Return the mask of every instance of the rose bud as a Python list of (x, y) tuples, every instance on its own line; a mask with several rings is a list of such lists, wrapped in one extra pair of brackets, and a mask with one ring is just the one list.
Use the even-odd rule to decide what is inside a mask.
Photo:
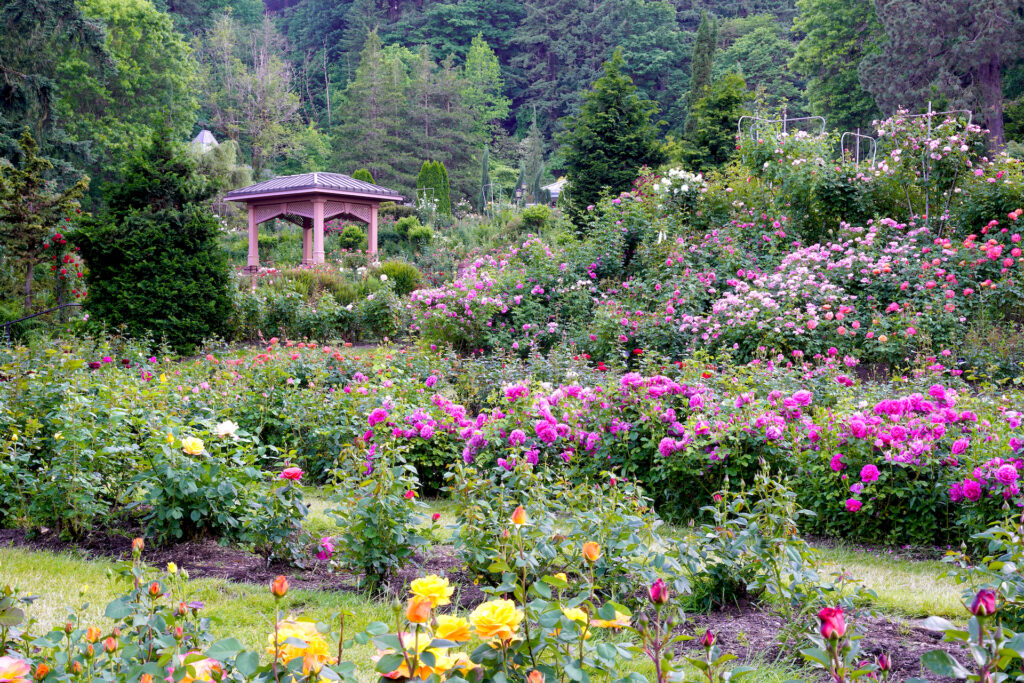
[(412, 623), (426, 623), (430, 618), (432, 605), (430, 599), (418, 596), (415, 596), (410, 599), (406, 612), (406, 619)]
[(75, 659), (71, 666), (72, 673), (76, 675), (80, 675), (84, 668), (81, 662)]
[(891, 671), (892, 667), (892, 662), (889, 656), (885, 653), (882, 653), (877, 657), (876, 662), (877, 666), (880, 671), (885, 672)]
[(528, 677), (528, 683), (544, 683), (544, 676), (540, 671), (535, 669), (536, 670), (531, 671)]
[(38, 666), (34, 675), (35, 680), (41, 681), (47, 676), (50, 671), (50, 667), (45, 663), (40, 663)]
[(820, 621), (820, 632), (823, 637), (827, 639), (838, 639), (844, 637), (846, 630), (846, 626), (844, 620), (844, 613), (841, 607), (825, 607), (817, 614)]
[(513, 525), (520, 526), (527, 523), (527, 517), (525, 509), (521, 505), (516, 508), (511, 517), (511, 521)]
[(270, 590), (274, 597), (278, 599), (282, 598), (287, 594), (289, 587), (289, 583), (286, 577), (282, 575), (280, 575), (271, 582)]
[(712, 630), (708, 629), (703, 635), (699, 643), (706, 649), (710, 649), (714, 645), (716, 641), (716, 637)]
[(149, 588), (149, 594), (154, 597), (158, 596), (162, 593), (160, 586), (158, 582), (152, 582)]
[(139, 554), (143, 551), (144, 547), (144, 539), (140, 537), (135, 537), (132, 542), (132, 549), (133, 553)]
[(662, 578), (658, 578), (649, 588), (649, 595), (651, 602), (657, 605), (662, 605), (667, 603), (670, 597), (669, 590)]
[(987, 589), (982, 589), (976, 595), (968, 610), (973, 614), (982, 617), (992, 615), (996, 610), (996, 603), (997, 595), (994, 591)]
[(116, 651), (118, 647), (118, 641), (113, 637), (107, 637), (103, 642), (104, 649), (109, 653)]

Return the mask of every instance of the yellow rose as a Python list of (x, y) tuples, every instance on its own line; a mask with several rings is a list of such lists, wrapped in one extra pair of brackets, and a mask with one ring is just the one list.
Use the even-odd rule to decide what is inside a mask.
[(172, 562), (169, 562), (167, 566), (167, 570), (169, 574), (176, 574), (178, 570), (178, 568), (176, 564)]
[(448, 578), (441, 578), (435, 575), (428, 575), (428, 576), (416, 579), (411, 583), (410, 587), (412, 595), (424, 598), (430, 600), (431, 606), (435, 608), (441, 605), (446, 605), (450, 604), (450, 597), (454, 592), (454, 588), (450, 587)]
[(617, 629), (630, 626), (630, 618), (624, 614), (616, 611), (614, 620), (610, 620), (596, 619), (591, 622), (592, 625), (597, 627)]
[(469, 624), (464, 618), (448, 615), (436, 615), (437, 627), (433, 634), (435, 638), (458, 642), (465, 642), (470, 639)]
[(563, 614), (571, 620), (584, 624), (588, 622), (588, 616), (586, 612), (579, 608), (563, 608), (561, 610)]
[(182, 442), (182, 449), (186, 454), (193, 455), (199, 455), (203, 453), (204, 449), (204, 442), (198, 438), (189, 436), (183, 439)]
[(504, 642), (510, 641), (516, 635), (516, 631), (524, 616), (523, 612), (517, 608), (514, 602), (510, 600), (498, 599), (480, 604), (470, 615), (470, 620), (478, 636), (484, 640), (500, 640)]
[[(278, 623), (278, 643), (279, 661), (286, 664), (296, 658), (302, 658), (304, 671), (311, 668), (317, 672), (324, 663), (334, 663), (334, 659), (331, 655), (329, 645), (314, 623), (297, 621), (293, 618), (288, 618)], [(275, 652), (274, 645), (274, 633), (268, 636), (269, 644), (266, 652), (273, 657)], [(286, 642), (289, 638), (293, 638), (304, 643), (304, 647)]]

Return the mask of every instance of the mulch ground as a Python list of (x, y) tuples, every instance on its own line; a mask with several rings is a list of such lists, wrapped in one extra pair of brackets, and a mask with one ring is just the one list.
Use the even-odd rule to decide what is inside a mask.
[[(215, 578), (240, 583), (267, 585), (276, 575), (285, 574), (295, 589), (359, 592), (359, 577), (350, 573), (329, 571), (325, 563), (316, 563), (304, 569), (281, 563), (268, 563), (264, 558), (236, 548), (221, 546), (211, 540), (145, 550), (144, 558), (152, 566), (163, 566), (170, 561), (187, 570), (191, 578)], [(778, 641), (786, 623), (781, 616), (752, 604), (731, 605), (705, 614), (690, 614), (676, 632), (695, 636), (710, 628), (716, 635), (723, 651), (736, 654), (741, 660), (800, 665), (799, 649), (808, 645), (804, 642), (784, 646)], [(916, 676), (940, 683), (954, 681), (921, 671), (920, 657), (935, 648), (945, 649), (964, 662), (966, 652), (957, 646), (941, 642), (941, 635), (924, 629), (912, 621), (896, 621), (880, 616), (861, 618), (859, 622), (868, 635), (860, 642), (865, 658), (872, 658), (885, 651), (895, 666), (890, 680), (897, 682)], [(448, 577), (458, 586), (452, 602), (463, 610), (470, 610), (488, 597), (465, 572), (450, 546), (435, 546), (425, 555), (417, 555), (413, 563), (390, 578), (382, 588), (389, 595), (404, 596), (407, 586), (413, 579), (426, 573), (434, 573)], [(125, 559), (131, 556), (131, 533), (94, 533), (74, 544), (62, 540), (54, 534), (41, 534), (30, 537), (20, 530), (0, 529), (0, 548), (11, 546), (79, 555), (87, 559)], [(677, 651), (693, 655), (700, 649), (695, 640), (680, 644)]]

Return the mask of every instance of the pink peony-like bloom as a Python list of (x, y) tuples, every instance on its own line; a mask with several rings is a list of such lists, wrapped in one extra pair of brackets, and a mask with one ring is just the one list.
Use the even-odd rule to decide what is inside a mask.
[(1004, 485), (1008, 486), (1014, 483), (1018, 478), (1018, 473), (1016, 467), (1011, 464), (1004, 464), (998, 468), (995, 474), (995, 478)]
[(867, 464), (862, 469), (860, 473), (861, 479), (864, 483), (870, 483), (878, 480), (879, 476), (879, 469), (873, 464)]
[(299, 481), (303, 475), (303, 470), (298, 467), (290, 467), (283, 470), (279, 475), (279, 479), (284, 480)]
[(509, 443), (515, 446), (520, 446), (525, 443), (526, 439), (526, 434), (522, 430), (516, 429), (509, 434)]
[(854, 498), (846, 499), (845, 506), (846, 510), (850, 512), (857, 512), (861, 510), (862, 506), (862, 502)]
[(319, 551), (316, 555), (316, 559), (323, 561), (329, 560), (333, 556), (335, 549), (332, 537), (327, 536), (321, 539), (319, 547)]
[(972, 479), (965, 479), (962, 485), (963, 497), (972, 502), (979, 500), (982, 494), (982, 489), (980, 483)]
[(959, 455), (964, 453), (967, 449), (970, 443), (969, 439), (963, 438), (955, 440), (951, 448), (951, 453), (954, 455)]
[(379, 423), (384, 422), (389, 416), (388, 412), (383, 407), (372, 410), (368, 418), (369, 426), (372, 427)]
[(845, 469), (846, 465), (842, 462), (843, 454), (841, 453), (835, 453), (830, 460), (830, 467), (834, 472), (838, 472)]

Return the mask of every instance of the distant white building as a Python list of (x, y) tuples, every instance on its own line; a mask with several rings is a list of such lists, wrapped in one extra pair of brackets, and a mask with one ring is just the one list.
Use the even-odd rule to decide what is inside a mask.
[(551, 201), (554, 202), (556, 201), (563, 188), (568, 182), (566, 178), (562, 177), (557, 180), (556, 182), (542, 187), (542, 189), (547, 191), (550, 193)]
[(208, 129), (204, 129), (193, 139), (191, 144), (201, 152), (205, 153), (219, 144), (212, 133)]

